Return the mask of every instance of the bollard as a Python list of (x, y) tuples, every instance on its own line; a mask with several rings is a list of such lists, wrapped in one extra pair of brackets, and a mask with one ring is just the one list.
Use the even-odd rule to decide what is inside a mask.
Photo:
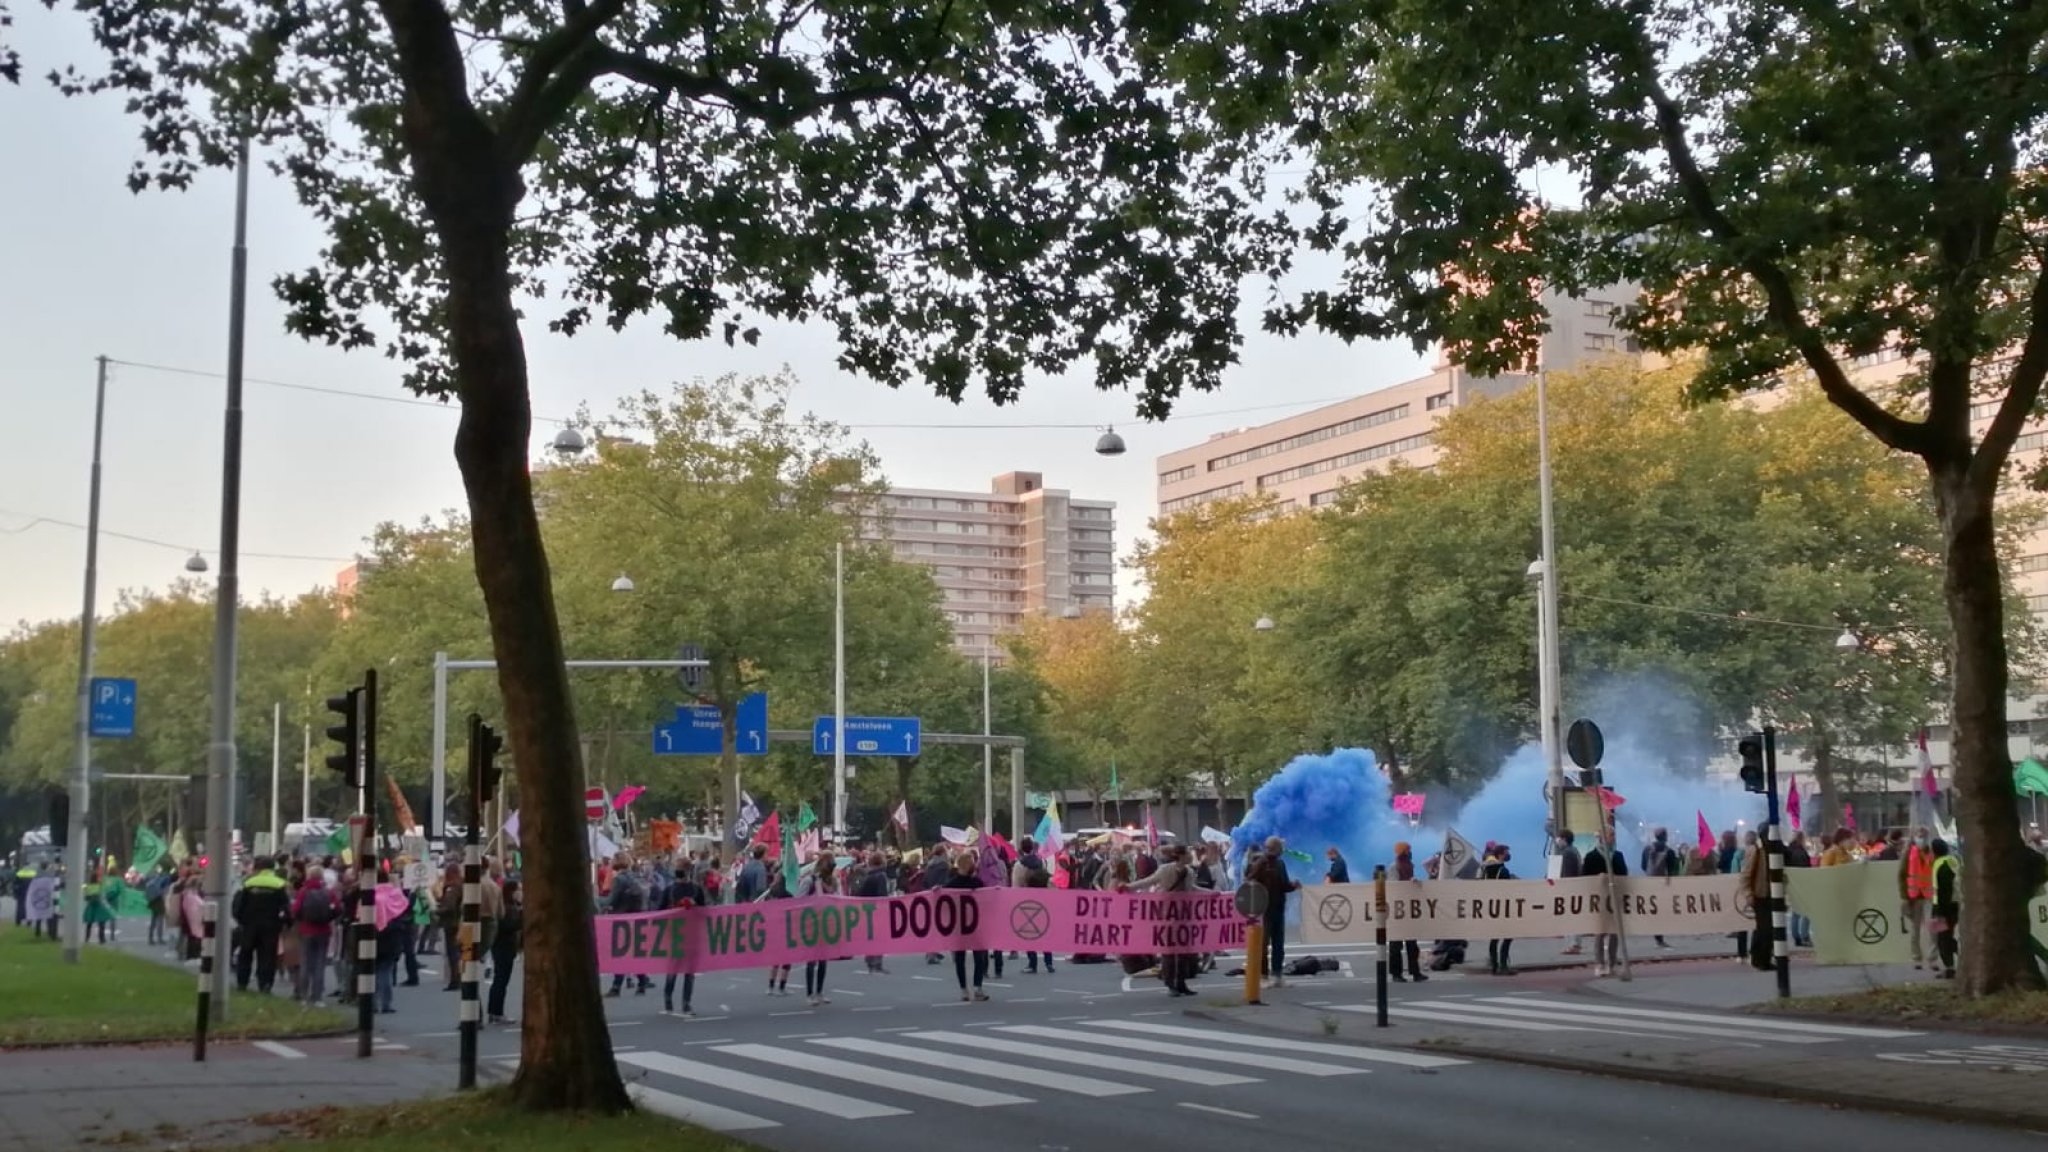
[(1262, 1005), (1260, 996), (1265, 945), (1263, 922), (1255, 920), (1247, 929), (1247, 953), (1244, 971), (1245, 989), (1245, 1000), (1247, 1005)]
[(1383, 1028), (1389, 1026), (1389, 978), (1387, 925), (1388, 913), (1386, 867), (1378, 864), (1374, 870), (1373, 878), (1376, 960), (1376, 1026)]
[(198, 980), (197, 1013), (194, 1040), (194, 1062), (204, 1062), (206, 1057), (211, 1005), (212, 976), (214, 971), (217, 935), (218, 902), (208, 901), (203, 904), (202, 917), (203, 923)]
[(1790, 997), (1790, 944), (1788, 936), (1789, 909), (1777, 774), (1776, 728), (1768, 725), (1763, 728), (1764, 755), (1767, 774), (1768, 820), (1765, 833), (1773, 955), (1777, 996), (1782, 999)]

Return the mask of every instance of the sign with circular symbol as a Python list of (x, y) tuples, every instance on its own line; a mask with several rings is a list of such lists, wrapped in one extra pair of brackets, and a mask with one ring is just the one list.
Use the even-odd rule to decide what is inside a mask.
[(1735, 904), (1737, 914), (1746, 917), (1753, 917), (1755, 912), (1755, 898), (1745, 885), (1736, 895)]
[(1050, 928), (1050, 912), (1044, 904), (1035, 900), (1024, 900), (1013, 906), (1010, 913), (1010, 928), (1018, 938), (1028, 941), (1035, 941), (1046, 935)]
[(1334, 932), (1342, 931), (1349, 927), (1353, 915), (1350, 899), (1340, 893), (1323, 896), (1319, 903), (1317, 911), (1318, 921), (1324, 929)]
[(1256, 919), (1263, 916), (1269, 904), (1269, 892), (1262, 884), (1246, 882), (1235, 891), (1234, 900), (1237, 911), (1248, 919)]
[(1873, 908), (1864, 908), (1855, 915), (1852, 930), (1855, 940), (1860, 944), (1873, 945), (1882, 941), (1889, 935), (1889, 923), (1887, 915), (1883, 911)]

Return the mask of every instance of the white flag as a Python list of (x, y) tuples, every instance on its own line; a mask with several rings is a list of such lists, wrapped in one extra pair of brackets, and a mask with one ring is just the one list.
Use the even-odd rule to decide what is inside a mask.
[(907, 806), (907, 801), (901, 801), (893, 813), (893, 820), (900, 828), (907, 832), (910, 828), (910, 821)]
[(1447, 829), (1439, 865), (1438, 879), (1475, 879), (1480, 871), (1479, 855), (1473, 844), (1464, 838), (1453, 829)]
[(753, 798), (743, 790), (741, 807), (737, 823), (737, 830), (741, 838), (750, 836), (754, 828), (761, 821), (761, 814)]

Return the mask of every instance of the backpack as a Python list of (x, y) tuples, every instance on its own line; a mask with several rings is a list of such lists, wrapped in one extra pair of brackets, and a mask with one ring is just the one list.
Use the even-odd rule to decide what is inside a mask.
[(331, 924), (336, 918), (337, 913), (331, 891), (322, 885), (307, 892), (301, 904), (299, 918), (301, 923), (319, 926)]

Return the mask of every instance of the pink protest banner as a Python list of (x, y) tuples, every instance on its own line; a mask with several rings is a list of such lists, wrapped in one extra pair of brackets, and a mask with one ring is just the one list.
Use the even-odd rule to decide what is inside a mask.
[(1425, 806), (1426, 794), (1418, 793), (1395, 794), (1392, 801), (1393, 809), (1397, 814), (1408, 817), (1421, 817)]
[(1236, 912), (1231, 893), (1083, 893), (1055, 889), (950, 889), (882, 899), (836, 898), (791, 899), (596, 918), (596, 941), (600, 973), (646, 975), (744, 969), (850, 957), (970, 950), (1087, 952), (1105, 954), (1205, 953), (1244, 946), (1246, 921)]

